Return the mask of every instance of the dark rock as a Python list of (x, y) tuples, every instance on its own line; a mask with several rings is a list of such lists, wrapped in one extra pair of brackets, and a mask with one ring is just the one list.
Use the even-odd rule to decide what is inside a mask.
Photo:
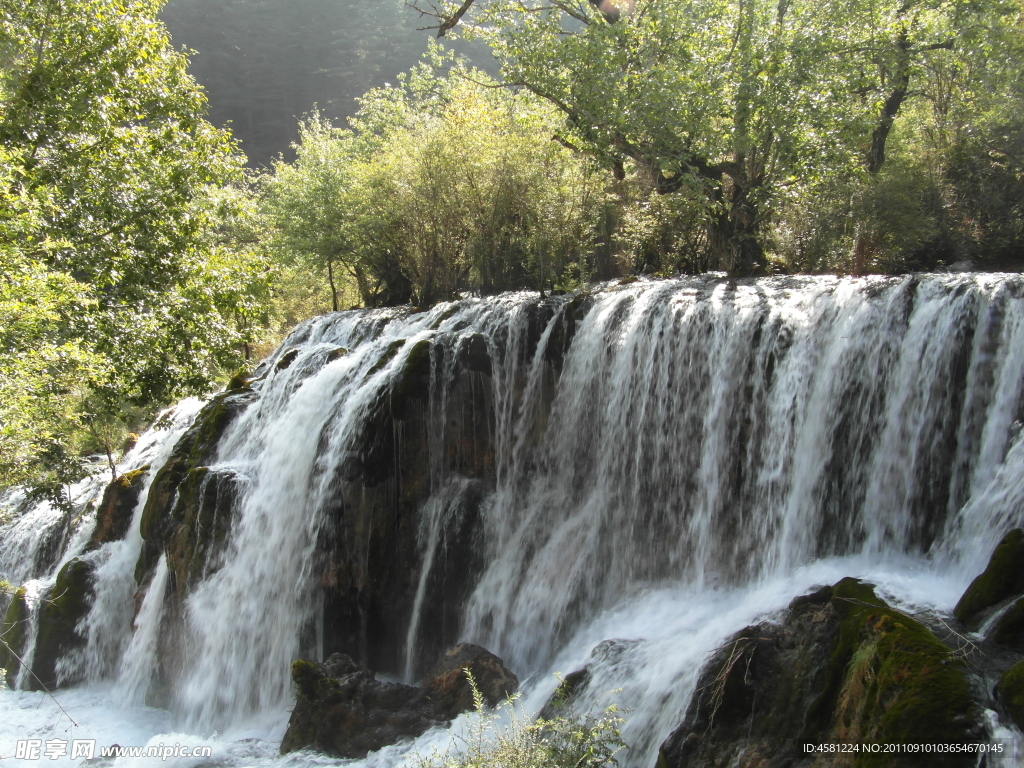
[(140, 530), (144, 543), (136, 569), (136, 583), (143, 584), (181, 522), (181, 517), (175, 518), (174, 511), (178, 487), (192, 470), (207, 466), (216, 455), (217, 443), (231, 423), (254, 399), (255, 393), (248, 391), (237, 392), (227, 391), (214, 396), (197, 416), (193, 424), (177, 442), (168, 460), (156, 473), (140, 520)]
[(639, 641), (633, 640), (609, 639), (598, 643), (591, 651), (591, 660), (584, 667), (566, 675), (539, 713), (540, 718), (551, 719), (571, 711), (575, 702), (587, 688), (591, 679), (591, 667), (594, 662), (600, 662), (603, 667), (616, 667), (625, 652), (637, 646)]
[(1005, 535), (995, 549), (985, 570), (973, 581), (959, 601), (954, 610), (955, 616), (971, 628), (976, 629), (992, 610), (1007, 599), (1024, 594), (1024, 529), (1014, 529)]
[(251, 378), (249, 373), (245, 371), (239, 371), (230, 379), (226, 387), (226, 391), (236, 391), (247, 390), (250, 388)]
[(85, 646), (86, 639), (76, 627), (89, 611), (94, 593), (94, 566), (87, 560), (74, 558), (59, 571), (54, 587), (41, 602), (39, 609), (38, 626), (32, 665), (33, 677), (27, 684), (28, 690), (40, 690), (42, 686), (51, 689), (78, 681), (72, 679), (58, 679), (58, 661), (67, 654)]
[(454, 718), (458, 713), (474, 709), (473, 694), (466, 672), (471, 675), (485, 703), (492, 707), (509, 697), (518, 689), (519, 682), (516, 676), (507, 669), (499, 658), (482, 647), (469, 643), (462, 643), (448, 650), (426, 675), (422, 684), (427, 689), (438, 706), (442, 717)]
[(96, 514), (96, 523), (94, 531), (87, 546), (86, 551), (96, 550), (102, 544), (123, 539), (127, 533), (144, 484), (145, 477), (149, 469), (149, 465), (141, 468), (124, 473), (108, 485), (105, 490)]
[[(962, 662), (921, 623), (888, 607), (867, 583), (846, 579), (793, 601), (780, 623), (767, 622), (742, 630), (716, 652), (701, 674), (696, 694), (681, 725), (662, 745), (658, 768), (734, 765), (768, 768), (810, 764), (800, 745), (841, 740), (881, 743), (941, 743), (977, 741), (982, 733), (980, 709), (974, 700)], [(875, 766), (917, 765), (916, 758), (901, 756), (871, 764)], [(959, 756), (942, 763), (950, 766), (973, 765), (969, 756)]]
[(1000, 616), (989, 634), (990, 639), (1024, 654), (1024, 597), (1018, 599), (1008, 607), (1004, 613)]
[(1000, 699), (1007, 712), (1019, 728), (1024, 729), (1024, 660), (1014, 665), (1006, 672), (998, 683), (997, 690)]
[(293, 349), (282, 355), (275, 366), (276, 371), (281, 371), (287, 369), (297, 357), (299, 353), (299, 349)]
[(22, 587), (15, 591), (11, 602), (8, 606), (0, 631), (0, 638), (4, 639), (0, 647), (0, 666), (6, 670), (6, 683), (12, 690), (21, 667), (19, 657), (24, 658), (27, 632), (30, 612), (26, 602), (26, 589)]
[(326, 361), (328, 363), (332, 362), (348, 354), (349, 350), (346, 348), (338, 347), (329, 352), (327, 356)]
[(503, 687), (497, 680), (516, 680), (496, 657), (480, 648), (466, 644), (453, 649), (438, 666), (438, 685), (411, 686), (378, 681), (372, 672), (344, 654), (333, 654), (323, 665), (300, 659), (292, 664), (292, 676), (296, 689), (296, 702), (281, 747), (282, 754), (309, 747), (338, 757), (358, 758), (404, 739), (414, 738), (432, 727), (445, 725), (464, 709), (453, 709), (456, 698), (461, 701), (461, 688), (450, 682), (448, 674), (462, 674), (466, 690), (465, 669), (477, 670), (491, 691)]
[(239, 494), (239, 480), (235, 472), (199, 467), (187, 472), (179, 485), (170, 517), (176, 524), (165, 545), (168, 565), (175, 577), (174, 583), (183, 591), (188, 591), (202, 579), (219, 569), (221, 556), (235, 515), (236, 501)]

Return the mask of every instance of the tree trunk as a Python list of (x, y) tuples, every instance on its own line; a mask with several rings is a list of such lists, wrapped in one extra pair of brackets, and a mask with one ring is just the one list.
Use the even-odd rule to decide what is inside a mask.
[(708, 225), (709, 248), (713, 264), (727, 272), (732, 278), (763, 274), (766, 263), (765, 255), (759, 237), (760, 221), (755, 201), (750, 200), (749, 189), (733, 181), (726, 190), (719, 189), (713, 197), (715, 202), (724, 204), (724, 210), (711, 218)]
[(327, 264), (329, 281), (332, 297), (332, 307), (334, 312), (339, 311), (338, 295), (333, 272), (333, 264), (332, 260), (328, 259)]

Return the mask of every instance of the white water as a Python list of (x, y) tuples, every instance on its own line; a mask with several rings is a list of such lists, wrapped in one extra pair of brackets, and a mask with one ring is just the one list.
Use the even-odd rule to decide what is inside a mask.
[[(176, 682), (175, 714), (96, 703), (98, 685), (59, 696), (100, 711), (128, 735), (109, 737), (120, 744), (168, 741), (181, 728), (216, 748), (216, 765), (301, 765), (332, 761), (302, 753), (284, 758), (273, 755), (290, 706), (288, 667), (319, 631), (313, 556), (336, 463), (352, 449), (368, 406), (422, 338), (451, 351), (479, 332), (491, 351), (497, 485), (484, 503), (485, 568), (463, 613), (463, 637), (492, 649), (525, 681), (524, 705), (537, 709), (557, 684), (552, 674), (579, 668), (602, 639), (640, 640), (618, 656), (594, 661), (593, 707), (613, 702), (631, 711), (625, 729), (627, 766), (651, 766), (656, 747), (680, 720), (704, 658), (729, 634), (785, 605), (805, 589), (850, 575), (869, 577), (903, 604), (948, 612), (1004, 531), (1024, 523), (1024, 449), (1015, 441), (1024, 369), (1024, 304), (1019, 277), (958, 275), (912, 279), (805, 278), (732, 284), (713, 278), (635, 284), (598, 293), (576, 332), (547, 411), (542, 396), (553, 380), (546, 356), (569, 298), (556, 300), (552, 319), (530, 339), (531, 296), (517, 294), (444, 306), (416, 316), (393, 310), (332, 315), (308, 323), (262, 368), (256, 398), (221, 439), (215, 467), (245, 479), (239, 511), (221, 566), (187, 598), (189, 664)], [(121, 674), (117, 696), (143, 701), (163, 605), (147, 594), (131, 637), (132, 534), (125, 542), (100, 549), (101, 586), (89, 627), (94, 640), (82, 662), (92, 680)], [(429, 573), (444, 541), (456, 476), (446, 477), (431, 458), (433, 496), (423, 510), (415, 597), (401, 662), (410, 676)], [(25, 728), (40, 729), (55, 718), (33, 693), (0, 697), (5, 726), (0, 726), (0, 752)], [(432, 352), (431, 414), (443, 416), (451, 370), (439, 371)], [(32, 555), (24, 517), (4, 533), (3, 553), (18, 549), (19, 564)], [(408, 340), (390, 362), (369, 374), (389, 344)], [(365, 763), (395, 765), (403, 750), (391, 748)], [(422, 752), (447, 741), (447, 734), (427, 734), (416, 745)], [(443, 445), (444, 418), (432, 418), (431, 445)], [(274, 366), (290, 348), (299, 352), (286, 370)], [(350, 351), (325, 365), (337, 346)]]

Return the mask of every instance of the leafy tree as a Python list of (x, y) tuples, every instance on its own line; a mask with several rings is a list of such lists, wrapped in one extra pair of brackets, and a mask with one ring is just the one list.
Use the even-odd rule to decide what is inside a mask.
[[(240, 176), (240, 161), (227, 134), (204, 122), (204, 95), (186, 71), (186, 58), (170, 49), (165, 29), (154, 18), (161, 4), (155, 0), (11, 0), (0, 6), (0, 50), (7, 63), (0, 100), (0, 146), (7, 148), (0, 160), (0, 251), (5, 259), (2, 415), (3, 438), (18, 446), (0, 472), (0, 485), (27, 481), (54, 491), (81, 471), (74, 438), (79, 426), (206, 389), (221, 367), (234, 366), (255, 327), (237, 316), (255, 311), (249, 299), (259, 292), (265, 268), (249, 254), (232, 252), (216, 242), (215, 226), (225, 209), (210, 192)], [(34, 360), (23, 357), (26, 349), (41, 350)]]
[(281, 252), (326, 273), (336, 297), (338, 272), (342, 272), (368, 304), (431, 303), (468, 289), (484, 293), (520, 287), (550, 288), (570, 263), (583, 264), (590, 250), (601, 199), (599, 178), (584, 160), (549, 138), (561, 122), (556, 112), (527, 94), (514, 94), (502, 89), (481, 72), (457, 67), (445, 78), (424, 64), (393, 86), (368, 92), (350, 130), (335, 129), (316, 115), (302, 123), (295, 164), (278, 163), (267, 185), (270, 216), (276, 224)]
[[(1005, 31), (1019, 19), (1019, 7), (1002, 1), (920, 0), (822, 5), (793, 0), (635, 0), (453, 0), (425, 2), (419, 7), (438, 18), (440, 35), (463, 29), (466, 35), (487, 39), (501, 62), (507, 84), (530, 90), (558, 107), (569, 119), (564, 139), (596, 156), (622, 179), (633, 162), (659, 192), (680, 192), (700, 207), (711, 265), (741, 275), (766, 267), (765, 245), (773, 242), (772, 219), (779, 209), (812, 211), (828, 220), (815, 198), (846, 200), (845, 221), (858, 214), (848, 203), (878, 181), (898, 120), (923, 96), (947, 103), (972, 100), (960, 75), (988, 60), (1005, 61), (1010, 53)], [(962, 85), (950, 91), (930, 91), (929, 75), (943, 69)], [(858, 238), (864, 251), (868, 238)]]
[[(633, 3), (585, 3), (574, 0), (491, 0), (466, 15), (472, 34), (486, 38), (501, 61), (506, 82), (526, 88), (558, 107), (568, 118), (569, 129), (564, 138), (601, 159), (622, 178), (627, 160), (639, 165), (659, 192), (682, 192), (701, 202), (713, 265), (741, 275), (764, 268), (762, 231), (775, 199), (788, 179), (810, 167), (847, 168), (854, 158), (844, 134), (857, 129), (858, 115), (845, 96), (845, 70), (829, 60), (830, 38), (817, 19), (818, 5), (747, 0), (742, 2), (650, 0)], [(449, 17), (457, 3), (447, 3), (438, 12)]]

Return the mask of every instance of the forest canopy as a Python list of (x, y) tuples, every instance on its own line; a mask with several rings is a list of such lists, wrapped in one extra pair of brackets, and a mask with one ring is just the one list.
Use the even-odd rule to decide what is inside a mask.
[[(91, 452), (106, 453), (111, 464), (126, 434), (181, 395), (207, 392), (295, 323), (321, 311), (409, 303), (422, 307), (464, 295), (526, 289), (543, 293), (584, 289), (596, 279), (717, 271), (736, 277), (797, 272), (887, 273), (941, 268), (1019, 269), (1024, 261), (1024, 39), (1021, 5), (1010, 0), (858, 0), (822, 5), (800, 0), (419, 0), (415, 7), (305, 0), (294, 5), (268, 0), (61, 0), (9, 0), (0, 10), (0, 484), (24, 483), (59, 498)], [(416, 65), (418, 26), (490, 49), (501, 73), (483, 71), (436, 45)], [(288, 156), (245, 158), (229, 130), (210, 123), (206, 95), (189, 72), (189, 55), (218, 88), (217, 123), (233, 126), (262, 154), (296, 136)], [(160, 13), (177, 29), (192, 30), (198, 54), (167, 34)], [(386, 68), (399, 66), (407, 71), (382, 82)]]

